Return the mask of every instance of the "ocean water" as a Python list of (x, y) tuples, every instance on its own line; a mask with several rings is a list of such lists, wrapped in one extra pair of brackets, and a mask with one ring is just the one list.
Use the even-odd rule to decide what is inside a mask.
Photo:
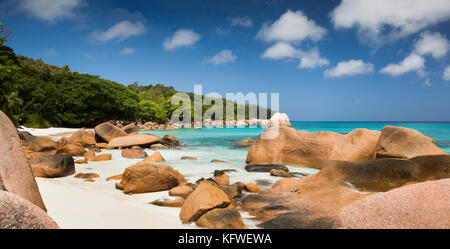
[[(234, 145), (240, 140), (249, 137), (256, 139), (259, 134), (266, 128), (260, 127), (251, 128), (247, 127), (224, 128), (202, 128), (198, 130), (192, 129), (182, 129), (167, 131), (146, 131), (141, 133), (149, 133), (161, 136), (168, 134), (173, 135), (190, 148), (197, 150), (206, 149), (212, 152), (217, 152), (219, 156), (224, 152), (228, 158), (229, 153), (236, 155), (231, 158), (235, 161), (243, 160), (242, 155), (246, 150), (236, 148)], [(357, 128), (363, 128), (381, 131), (384, 126), (388, 125), (405, 127), (418, 130), (425, 135), (430, 137), (436, 141), (439, 147), (450, 154), (450, 122), (291, 122), (293, 128), (300, 130), (305, 130), (311, 132), (320, 131), (349, 132)]]

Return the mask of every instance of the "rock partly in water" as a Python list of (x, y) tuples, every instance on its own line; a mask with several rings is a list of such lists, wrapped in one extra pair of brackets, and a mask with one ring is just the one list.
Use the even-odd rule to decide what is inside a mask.
[(0, 189), (17, 195), (31, 202), (45, 211), (46, 209), (42, 199), (26, 154), (25, 153), (22, 147), (19, 136), (16, 129), (13, 124), (5, 114), (0, 111), (0, 139), (1, 143), (0, 150)]
[(300, 131), (287, 127), (279, 127), (278, 129), (274, 128), (268, 128), (259, 135), (255, 143), (251, 146), (247, 155), (247, 163), (252, 164), (283, 164), (321, 168), (329, 161), (335, 160), (346, 161), (367, 161), (375, 158), (375, 152), (379, 137), (382, 132), (364, 129), (356, 129), (346, 135), (339, 134), (334, 132), (324, 131), (310, 133), (306, 131)]
[(179, 159), (184, 160), (197, 160), (197, 158), (188, 156), (183, 156)]
[(151, 156), (148, 157), (143, 161), (148, 162), (164, 162), (165, 160), (162, 156), (160, 152), (156, 152), (151, 155)]
[(58, 225), (49, 217), (47, 213), (37, 206), (15, 194), (0, 190), (0, 229), (59, 229)]
[(72, 135), (69, 139), (70, 143), (73, 144), (80, 144), (85, 147), (87, 147), (92, 146), (96, 144), (95, 135), (96, 134), (92, 131), (85, 130), (83, 127), (82, 129), (80, 129)]
[(389, 126), (385, 126), (382, 130), (382, 132), (377, 145), (376, 152), (376, 158), (399, 158), (406, 159), (424, 155), (443, 155), (447, 154), (437, 147), (433, 142), (431, 138), (423, 135), (423, 134), (416, 130), (403, 127)]
[(123, 174), (121, 182), (116, 184), (116, 188), (123, 190), (124, 194), (133, 193), (133, 194), (140, 193), (153, 192), (167, 190), (177, 186), (181, 183), (185, 181), (184, 176), (180, 173), (169, 166), (165, 165), (158, 165), (146, 162), (142, 162), (135, 165), (126, 168)]
[(289, 170), (286, 166), (282, 165), (274, 164), (256, 164), (252, 165), (248, 165), (245, 167), (246, 171), (251, 172), (269, 172), (273, 169), (289, 172)]
[(146, 152), (144, 150), (140, 149), (125, 149), (124, 151), (123, 149), (121, 153), (122, 157), (130, 159), (142, 158), (146, 158), (148, 156)]
[(156, 150), (161, 149), (168, 149), (169, 147), (160, 143), (156, 143), (158, 144), (152, 144), (150, 147), (150, 149)]
[(104, 140), (104, 141), (109, 142), (115, 138), (126, 136), (127, 136), (127, 133), (122, 130), (108, 122), (106, 122), (99, 125), (94, 128), (95, 134)]
[(227, 207), (230, 203), (229, 199), (225, 192), (219, 188), (209, 183), (203, 182), (190, 194), (184, 203), (181, 209), (180, 213), (180, 217), (183, 224), (197, 221), (202, 215), (211, 210), (215, 208), (223, 208)]
[(99, 178), (100, 176), (98, 174), (94, 173), (79, 173), (74, 176), (75, 178), (88, 179)]
[(110, 148), (127, 147), (137, 146), (136, 145), (144, 147), (148, 147), (153, 144), (161, 142), (161, 138), (157, 136), (149, 134), (141, 135), (131, 135), (119, 137), (112, 139), (108, 144), (109, 149)]
[(250, 147), (255, 141), (254, 139), (250, 138), (246, 138), (240, 141), (235, 145), (238, 147)]
[(245, 225), (239, 212), (235, 209), (229, 209), (217, 208), (206, 213), (199, 218), (196, 223), (198, 226), (207, 228), (216, 229), (244, 229)]
[(182, 207), (185, 201), (185, 199), (181, 197), (175, 196), (171, 196), (169, 197), (163, 197), (151, 202), (151, 204), (159, 206), (170, 207)]
[(214, 163), (220, 163), (227, 162), (222, 160), (216, 159), (212, 159), (211, 162)]
[(58, 154), (56, 155), (45, 155), (41, 157), (35, 158), (30, 161), (31, 166), (34, 176), (37, 177), (49, 178), (62, 177), (74, 174), (75, 172), (74, 160), (73, 160), (72, 156), (68, 155), (62, 155)]
[(175, 137), (172, 135), (165, 135), (162, 140), (162, 144), (170, 147), (179, 146), (180, 144), (179, 140)]
[(270, 170), (270, 174), (271, 176), (286, 177), (295, 177), (292, 174), (283, 170), (273, 169)]

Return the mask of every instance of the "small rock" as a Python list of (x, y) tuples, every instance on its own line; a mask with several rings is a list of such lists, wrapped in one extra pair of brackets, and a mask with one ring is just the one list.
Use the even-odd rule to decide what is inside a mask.
[(197, 160), (197, 158), (188, 156), (183, 156), (179, 159), (184, 160)]
[(117, 175), (111, 176), (106, 179), (106, 181), (115, 180), (121, 180), (122, 178), (122, 174)]
[(235, 209), (221, 208), (217, 208), (206, 213), (200, 217), (196, 223), (198, 226), (207, 228), (216, 229), (244, 229), (245, 225), (239, 212)]
[(220, 186), (228, 186), (229, 184), (229, 176), (226, 174), (221, 174), (220, 176), (216, 177), (214, 178), (216, 179), (214, 179), (216, 183)]
[(130, 159), (142, 158), (146, 158), (148, 156), (146, 152), (144, 150), (140, 149), (125, 149), (124, 151), (123, 149), (121, 153), (122, 157)]
[(165, 135), (162, 140), (162, 144), (168, 146), (179, 146), (180, 144), (179, 140), (173, 136), (171, 135)]
[(284, 171), (289, 172), (289, 170), (286, 166), (282, 165), (272, 164), (257, 164), (253, 165), (248, 165), (245, 167), (246, 171), (251, 172), (270, 172), (271, 169), (283, 170)]
[(259, 186), (254, 183), (249, 183), (245, 184), (245, 190), (249, 192), (256, 193), (260, 191)]
[(112, 154), (107, 153), (105, 154), (98, 155), (87, 159), (89, 160), (87, 161), (106, 161), (111, 160), (112, 156)]
[(185, 199), (181, 197), (176, 196), (172, 196), (170, 197), (166, 197), (160, 198), (152, 202), (151, 203), (151, 204), (159, 206), (170, 207), (182, 207), (185, 201)]
[(160, 152), (155, 152), (155, 153), (148, 157), (143, 161), (147, 162), (164, 162), (165, 160), (162, 156)]
[(100, 176), (98, 174), (94, 173), (79, 173), (74, 176), (76, 178), (86, 179), (99, 178)]
[(193, 188), (186, 185), (181, 185), (183, 186), (178, 186), (171, 189), (170, 188), (169, 195), (172, 196), (177, 196), (182, 197), (185, 199), (194, 191)]
[(290, 173), (282, 170), (272, 169), (270, 170), (270, 174), (271, 176), (286, 177), (292, 177), (294, 176)]

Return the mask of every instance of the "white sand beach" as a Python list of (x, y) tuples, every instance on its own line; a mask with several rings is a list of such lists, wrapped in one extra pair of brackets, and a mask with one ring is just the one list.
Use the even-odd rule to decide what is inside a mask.
[[(76, 164), (76, 173), (97, 173), (101, 178), (95, 178), (95, 182), (87, 182), (72, 175), (59, 178), (36, 178), (42, 197), (50, 215), (58, 224), (62, 228), (165, 228), (180, 228), (184, 229), (199, 228), (194, 224), (182, 224), (179, 216), (180, 208), (154, 206), (148, 203), (162, 197), (168, 197), (168, 191), (141, 194), (127, 195), (115, 188), (116, 181), (106, 181), (107, 177), (123, 173), (124, 169), (142, 160), (122, 158), (120, 150), (111, 150), (103, 149), (101, 153), (112, 153), (112, 161), (90, 162), (86, 164)], [(244, 170), (246, 150), (227, 149), (211, 150), (211, 148), (182, 146), (178, 149), (158, 150), (166, 160), (163, 164), (169, 165), (183, 174), (191, 183), (199, 179), (212, 177), (213, 170), (224, 169), (232, 169), (236, 171), (227, 173), (230, 177), (230, 182), (259, 182), (261, 188), (268, 188), (280, 178), (274, 177), (267, 173), (248, 172)], [(64, 128), (34, 129), (25, 128), (32, 134), (39, 136), (49, 136), (56, 141), (62, 136), (69, 136), (77, 130)], [(256, 228), (256, 222), (245, 212), (240, 212), (248, 228)], [(294, 171), (313, 174), (319, 170), (304, 168), (290, 168)], [(187, 155), (197, 157), (197, 161), (180, 160), (180, 157)], [(210, 163), (213, 157), (227, 161), (222, 163)], [(148, 155), (153, 154), (155, 150), (145, 149)], [(82, 157), (74, 157), (75, 161)]]

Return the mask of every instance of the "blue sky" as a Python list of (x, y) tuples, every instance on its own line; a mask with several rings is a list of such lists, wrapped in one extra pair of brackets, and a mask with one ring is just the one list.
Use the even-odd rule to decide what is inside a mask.
[(265, 0), (191, 1), (171, 0), (147, 1), (27, 0), (2, 0), (0, 4), (0, 20), (13, 34), (13, 39), (8, 43), (17, 53), (60, 66), (67, 64), (75, 71), (93, 74), (127, 85), (137, 80), (141, 84), (163, 83), (182, 91), (193, 91), (193, 84), (202, 84), (204, 93), (217, 91), (225, 96), (225, 92), (280, 92), (280, 112), (286, 112), (292, 120), (331, 121), (450, 121), (450, 44), (448, 40), (450, 33), (450, 3), (446, 0), (359, 1), (353, 0), (302, 1)]

